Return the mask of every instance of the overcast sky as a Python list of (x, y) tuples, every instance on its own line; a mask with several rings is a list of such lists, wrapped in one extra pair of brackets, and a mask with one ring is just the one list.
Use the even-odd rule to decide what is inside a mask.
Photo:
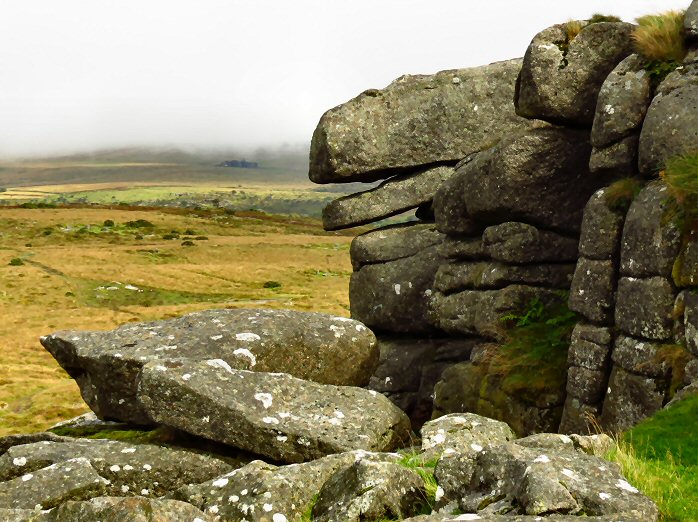
[(598, 12), (615, 14), (630, 22), (638, 15), (688, 6), (690, 0), (422, 0), (0, 0), (0, 156), (50, 153), (129, 145), (249, 146), (308, 142), (321, 113), (368, 88), (382, 88), (398, 76), (479, 65), (522, 55), (531, 38), (546, 26)]

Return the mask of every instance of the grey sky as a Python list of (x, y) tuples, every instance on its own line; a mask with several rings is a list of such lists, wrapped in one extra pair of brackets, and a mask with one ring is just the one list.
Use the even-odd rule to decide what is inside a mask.
[(631, 21), (638, 15), (686, 7), (690, 0), (478, 0), (348, 0), (0, 0), (0, 156), (132, 145), (253, 146), (263, 144), (307, 142), (322, 112), (369, 88), (380, 88), (404, 73), (430, 73), (445, 69), (473, 66), (522, 55), (535, 33), (551, 24), (600, 12), (615, 14)]

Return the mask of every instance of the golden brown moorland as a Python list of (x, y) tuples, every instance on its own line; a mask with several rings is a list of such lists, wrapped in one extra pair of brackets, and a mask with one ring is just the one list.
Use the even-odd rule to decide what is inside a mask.
[(201, 309), (224, 307), (264, 307), (319, 311), (348, 316), (348, 281), (351, 271), (348, 250), (353, 235), (324, 232), (318, 219), (269, 215), (256, 212), (195, 211), (178, 209), (139, 209), (124, 207), (31, 209), (0, 207), (0, 400), (0, 435), (43, 430), (59, 421), (88, 411), (75, 384), (39, 344), (39, 336), (61, 329), (111, 329), (122, 323), (166, 318)]

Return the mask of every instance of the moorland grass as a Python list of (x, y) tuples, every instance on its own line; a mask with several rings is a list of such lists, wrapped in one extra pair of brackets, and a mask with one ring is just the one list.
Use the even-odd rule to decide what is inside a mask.
[[(44, 209), (0, 208), (0, 342), (0, 436), (41, 430), (87, 411), (76, 385), (41, 346), (37, 338), (59, 329), (106, 330), (128, 322), (158, 320), (208, 308), (269, 307), (323, 312), (348, 316), (348, 282), (351, 266), (347, 253), (353, 232), (323, 232), (320, 220), (249, 212), (197, 211), (183, 209), (89, 208)], [(179, 242), (163, 240), (160, 235), (172, 231), (194, 231), (208, 238), (193, 248), (182, 247)], [(149, 222), (153, 227), (134, 227), (135, 234), (125, 231), (127, 222)], [(278, 281), (282, 288), (264, 288), (265, 281)], [(10, 266), (12, 258), (22, 258), (24, 265)], [(85, 226), (89, 232), (76, 233)], [(115, 225), (103, 226), (108, 219)]]
[(656, 502), (661, 512), (661, 520), (688, 522), (698, 520), (698, 434), (698, 395), (693, 395), (643, 421), (623, 435), (608, 455), (609, 459), (619, 464), (624, 474), (632, 484)]

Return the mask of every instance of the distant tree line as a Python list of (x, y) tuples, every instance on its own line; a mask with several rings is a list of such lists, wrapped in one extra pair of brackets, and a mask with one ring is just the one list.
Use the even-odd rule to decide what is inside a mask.
[(243, 168), (255, 169), (259, 167), (258, 162), (252, 162), (242, 159), (244, 160), (229, 160), (221, 162), (218, 166), (222, 167), (226, 167)]

